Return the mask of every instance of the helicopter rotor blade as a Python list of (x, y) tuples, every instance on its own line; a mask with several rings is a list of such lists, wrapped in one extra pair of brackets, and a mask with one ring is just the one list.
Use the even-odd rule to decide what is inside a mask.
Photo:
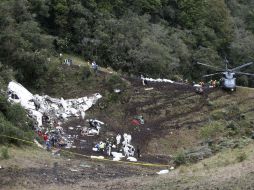
[(232, 69), (230, 69), (230, 71), (234, 71), (238, 70), (242, 68), (250, 65), (254, 63), (252, 62), (247, 63), (245, 64)]
[(223, 70), (223, 69), (213, 66), (206, 64), (198, 62), (197, 63), (197, 64), (205, 66), (212, 68), (216, 70)]
[(217, 75), (222, 73), (214, 73), (212, 74), (204, 75), (201, 77), (207, 77)]
[(250, 76), (254, 76), (254, 74), (241, 72), (234, 72), (237, 74), (247, 75)]

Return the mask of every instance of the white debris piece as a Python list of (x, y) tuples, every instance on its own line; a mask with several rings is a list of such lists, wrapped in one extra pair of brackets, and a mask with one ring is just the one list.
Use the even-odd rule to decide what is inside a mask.
[(114, 89), (115, 94), (116, 93), (120, 93), (122, 91), (119, 89)]
[(29, 114), (37, 121), (37, 126), (40, 127), (42, 126), (42, 118), (43, 114), (41, 112), (34, 110), (29, 110)]
[(104, 156), (91, 156), (91, 159), (104, 159)]
[(118, 157), (114, 157), (113, 160), (114, 161), (120, 161), (122, 159)]
[(142, 81), (143, 80), (154, 82), (161, 82), (174, 83), (174, 81), (167, 79), (163, 79), (157, 78), (159, 79), (147, 78), (141, 77)]
[[(67, 118), (72, 116), (77, 117), (81, 116), (83, 119), (85, 115), (85, 111), (89, 109), (93, 105), (97, 102), (96, 101), (102, 97), (98, 92), (90, 97), (84, 97), (76, 99), (70, 99), (64, 100), (63, 98), (59, 99), (55, 98), (52, 98), (48, 96), (44, 96), (34, 95), (27, 90), (27, 89), (17, 82), (11, 81), (8, 86), (8, 101), (16, 103), (20, 103), (22, 107), (23, 107), (30, 112), (31, 116), (35, 118), (37, 122), (38, 127), (42, 126), (42, 114), (47, 113), (50, 117), (50, 119), (58, 119), (63, 118), (61, 119), (67, 120)], [(36, 110), (35, 101), (38, 105)]]
[[(121, 152), (111, 152), (112, 155), (115, 158), (115, 160), (118, 160), (118, 161), (121, 160), (121, 158), (124, 158), (124, 155)], [(113, 160), (114, 160), (114, 159)]]
[(70, 171), (74, 172), (78, 172), (79, 170), (71, 168)]
[(169, 173), (169, 170), (162, 170), (158, 172), (155, 172), (160, 175), (161, 174), (165, 174)]
[(129, 160), (131, 162), (137, 162), (137, 159), (133, 157), (128, 157), (127, 160)]

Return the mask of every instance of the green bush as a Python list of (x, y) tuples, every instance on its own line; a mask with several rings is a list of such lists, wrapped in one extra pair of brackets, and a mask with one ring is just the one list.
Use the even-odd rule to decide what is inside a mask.
[(177, 166), (182, 165), (187, 163), (187, 161), (185, 153), (181, 151), (182, 152), (180, 152), (175, 156), (174, 161), (174, 162)]
[[(7, 121), (5, 117), (1, 114), (0, 115), (0, 144), (10, 144), (8, 143), (19, 145), (24, 144), (24, 142), (16, 140), (17, 139), (8, 138), (8, 137), (13, 137), (21, 139), (32, 140), (33, 138), (33, 131), (31, 130), (25, 130), (21, 127), (17, 127), (13, 125), (10, 121)], [(7, 137), (5, 136), (9, 136)]]
[(29, 126), (30, 122), (27, 117), (26, 111), (22, 108), (20, 104), (12, 104), (14, 105), (10, 105), (8, 108), (6, 115), (7, 120), (14, 124), (14, 125), (19, 127), (25, 130), (30, 129)]
[(11, 105), (7, 100), (6, 97), (0, 95), (0, 144), (6, 144), (11, 143), (19, 145), (23, 143), (23, 142), (13, 139), (5, 137), (4, 136), (16, 137), (17, 138), (31, 140), (33, 135), (32, 126), (32, 122), (27, 116), (25, 111), (19, 104), (15, 104)]
[(4, 159), (9, 159), (10, 157), (8, 152), (8, 148), (4, 147), (1, 149), (1, 158)]
[(106, 80), (106, 85), (109, 91), (113, 92), (113, 90), (117, 88), (122, 89), (126, 88), (126, 83), (117, 75), (113, 75), (109, 77)]
[(247, 154), (243, 152), (239, 154), (236, 159), (237, 159), (238, 162), (242, 162), (247, 159)]
[(90, 78), (92, 74), (90, 68), (86, 66), (84, 67), (83, 68), (83, 72), (82, 70), (83, 73), (82, 80), (85, 80), (89, 78), (89, 76)]
[(224, 128), (220, 122), (214, 122), (210, 124), (201, 128), (200, 130), (200, 134), (202, 138), (207, 139), (209, 139), (215, 137), (217, 135), (221, 134), (223, 132)]
[(211, 115), (214, 120), (217, 120), (224, 119), (224, 118), (226, 114), (225, 110), (216, 110), (218, 111), (213, 111)]

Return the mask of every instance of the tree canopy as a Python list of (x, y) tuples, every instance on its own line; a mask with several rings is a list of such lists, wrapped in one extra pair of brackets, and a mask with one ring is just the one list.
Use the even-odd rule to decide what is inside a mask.
[[(121, 71), (137, 75), (141, 73), (156, 77), (160, 76), (170, 78), (175, 75), (180, 75), (190, 79), (197, 79), (203, 74), (209, 72), (206, 68), (202, 68), (195, 65), (198, 60), (213, 65), (222, 66), (225, 56), (230, 62), (230, 66), (233, 67), (254, 59), (254, 3), (250, 0), (246, 1), (236, 0), (211, 0), (207, 1), (201, 0), (100, 0), (1, 0), (0, 5), (0, 61), (4, 68), (13, 69), (13, 74), (20, 82), (28, 84), (35, 88), (39, 88), (51, 63), (49, 57), (53, 57), (61, 52), (81, 55), (87, 60), (96, 60), (99, 65), (108, 66)], [(253, 73), (253, 67), (249, 68)]]

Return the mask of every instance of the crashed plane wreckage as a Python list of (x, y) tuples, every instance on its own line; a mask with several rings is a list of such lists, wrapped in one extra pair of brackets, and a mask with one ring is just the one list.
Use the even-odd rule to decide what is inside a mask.
[(51, 98), (50, 96), (44, 95), (46, 96), (34, 95), (31, 93), (24, 87), (20, 84), (14, 81), (11, 81), (8, 86), (8, 101), (15, 103), (20, 103), (22, 107), (23, 107), (28, 111), (30, 116), (32, 116), (37, 122), (36, 124), (39, 129), (42, 125), (43, 117), (46, 115), (51, 122), (55, 119), (59, 120), (60, 119), (65, 120), (69, 117), (81, 117), (84, 119), (85, 115), (85, 111), (89, 109), (93, 105), (97, 102), (96, 101), (102, 97), (99, 93), (97, 93), (89, 97), (84, 97), (76, 99), (70, 99), (64, 100), (63, 98), (59, 99), (55, 98)]

